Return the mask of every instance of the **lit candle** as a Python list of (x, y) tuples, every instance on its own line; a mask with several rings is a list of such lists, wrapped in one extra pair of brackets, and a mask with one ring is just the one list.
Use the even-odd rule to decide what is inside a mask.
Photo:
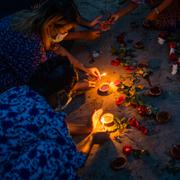
[(105, 126), (113, 126), (114, 124), (114, 115), (110, 113), (105, 113), (101, 118), (101, 123)]
[(107, 93), (108, 92), (110, 88), (110, 84), (108, 83), (102, 83), (99, 88), (98, 90), (103, 93)]
[(99, 76), (103, 77), (107, 75), (107, 73), (103, 73)]

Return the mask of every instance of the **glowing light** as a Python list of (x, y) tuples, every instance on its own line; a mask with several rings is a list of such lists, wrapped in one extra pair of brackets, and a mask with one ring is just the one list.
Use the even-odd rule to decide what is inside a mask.
[(103, 126), (105, 125), (106, 126), (110, 126), (114, 125), (114, 115), (110, 113), (105, 113), (101, 118), (101, 120), (100, 120)]
[(107, 73), (103, 73), (99, 76), (103, 77), (107, 75)]

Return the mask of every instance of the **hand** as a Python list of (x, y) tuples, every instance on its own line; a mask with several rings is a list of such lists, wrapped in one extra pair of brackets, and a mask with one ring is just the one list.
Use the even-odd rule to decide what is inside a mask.
[(112, 24), (116, 22), (120, 17), (117, 13), (115, 13), (111, 15), (108, 20), (112, 23)]
[(96, 109), (92, 116), (92, 126), (93, 132), (98, 132), (99, 130), (100, 124), (101, 126), (100, 119), (103, 112), (103, 109), (98, 109), (97, 111)]
[(101, 16), (99, 16), (97, 17), (89, 23), (89, 27), (94, 27), (100, 23), (101, 21), (99, 20), (103, 17)]
[(73, 90), (74, 91), (84, 90), (88, 90), (90, 88), (94, 88), (96, 83), (92, 81), (85, 80), (82, 82), (77, 82), (74, 87)]
[(85, 31), (84, 34), (84, 39), (87, 40), (94, 40), (100, 38), (101, 34), (102, 33), (98, 30), (94, 30), (90, 31)]
[(100, 144), (101, 145), (108, 141), (110, 139), (108, 134), (105, 132), (97, 132), (92, 134), (93, 136), (93, 144)]
[(91, 76), (93, 76), (99, 79), (101, 79), (101, 76), (99, 70), (95, 67), (91, 68), (86, 68), (86, 73)]
[(155, 11), (156, 10), (154, 10), (150, 12), (146, 18), (146, 20), (153, 21), (155, 21), (157, 19), (158, 15)]

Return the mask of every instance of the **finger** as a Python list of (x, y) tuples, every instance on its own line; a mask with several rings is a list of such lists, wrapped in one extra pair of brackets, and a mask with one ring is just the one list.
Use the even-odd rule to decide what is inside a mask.
[(90, 87), (91, 86), (95, 86), (97, 84), (94, 82), (89, 82)]
[(103, 16), (99, 16), (94, 19), (98, 21), (101, 19), (102, 19)]
[(97, 69), (96, 68), (95, 72), (99, 78), (100, 77), (101, 77), (100, 71)]

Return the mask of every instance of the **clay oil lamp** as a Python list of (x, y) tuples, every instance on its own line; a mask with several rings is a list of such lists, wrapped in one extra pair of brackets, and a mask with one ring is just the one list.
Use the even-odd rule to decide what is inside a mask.
[(162, 112), (158, 112), (156, 115), (156, 121), (161, 124), (169, 122), (171, 118), (171, 114), (170, 113), (165, 111), (160, 111)]
[(127, 159), (126, 158), (121, 156), (122, 157), (118, 157), (111, 162), (111, 168), (116, 171), (120, 170), (126, 167), (127, 165)]
[(162, 92), (163, 91), (159, 88), (161, 87), (156, 86), (154, 87), (153, 87), (149, 90), (148, 94), (151, 96), (160, 96)]
[(110, 127), (114, 125), (114, 115), (110, 113), (107, 113), (103, 114), (100, 120), (104, 127)]

